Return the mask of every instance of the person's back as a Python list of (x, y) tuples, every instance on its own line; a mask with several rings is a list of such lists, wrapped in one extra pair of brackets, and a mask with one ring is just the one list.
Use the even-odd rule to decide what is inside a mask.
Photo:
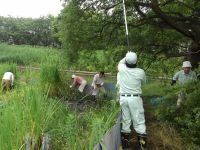
[(137, 57), (136, 53), (132, 52), (127, 52), (126, 56), (119, 62), (118, 67), (117, 84), (120, 89), (119, 94), (120, 92), (120, 98), (119, 102), (120, 102), (122, 118), (121, 123), (122, 121), (121, 130), (121, 137), (122, 147), (123, 149), (130, 148), (131, 125), (132, 124), (135, 131), (136, 131), (138, 140), (138, 148), (143, 149), (145, 149), (147, 144), (146, 143), (146, 137), (147, 139), (146, 130), (145, 119), (144, 114), (143, 101), (141, 95), (142, 93), (141, 86), (146, 80), (145, 71), (139, 68), (136, 68), (137, 64)]
[(12, 72), (5, 72), (2, 79), (8, 80), (12, 80), (13, 74)]
[(77, 76), (74, 78), (76, 84), (79, 85), (81, 85), (84, 80), (83, 77)]
[(78, 90), (82, 93), (87, 83), (87, 82), (84, 78), (80, 76), (72, 75), (73, 82), (71, 86), (70, 84), (70, 88), (74, 87), (75, 86), (79, 86)]
[(145, 74), (143, 70), (139, 68), (128, 68), (125, 66), (121, 66), (120, 68), (119, 66), (120, 83), (119, 82), (120, 86), (120, 91), (118, 92), (122, 93), (137, 94), (142, 94), (141, 85), (145, 82), (146, 78), (145, 80)]
[(14, 76), (12, 72), (8, 71), (9, 72), (5, 72), (2, 79), (2, 91), (6, 91), (11, 90), (11, 89), (13, 86), (14, 80)]

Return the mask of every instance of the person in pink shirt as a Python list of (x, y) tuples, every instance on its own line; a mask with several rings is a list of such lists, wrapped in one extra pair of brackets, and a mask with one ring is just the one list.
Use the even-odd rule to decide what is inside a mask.
[(79, 86), (78, 89), (81, 93), (82, 93), (87, 83), (87, 81), (82, 77), (74, 75), (72, 75), (73, 82), (71, 86), (70, 84), (70, 88), (77, 86)]

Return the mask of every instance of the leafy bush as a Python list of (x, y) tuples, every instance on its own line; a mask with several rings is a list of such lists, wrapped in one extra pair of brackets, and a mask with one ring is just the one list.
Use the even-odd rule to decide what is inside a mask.
[(197, 145), (200, 146), (199, 140), (200, 138), (200, 103), (199, 99), (200, 95), (200, 83), (198, 82), (190, 82), (180, 89), (186, 93), (187, 93), (185, 101), (183, 101), (182, 105), (178, 108), (174, 107), (176, 106), (176, 97), (174, 97), (172, 93), (165, 102), (164, 102), (157, 108), (156, 113), (157, 118), (161, 120), (165, 120), (173, 124), (181, 134), (183, 136), (184, 140), (193, 145)]

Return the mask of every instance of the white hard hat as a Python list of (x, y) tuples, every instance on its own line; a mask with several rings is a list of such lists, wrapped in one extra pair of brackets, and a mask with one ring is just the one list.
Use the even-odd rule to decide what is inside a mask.
[(125, 57), (126, 62), (129, 64), (136, 64), (137, 60), (137, 54), (133, 52), (127, 52), (127, 53)]
[(182, 67), (192, 67), (191, 63), (189, 62), (191, 61), (184, 61)]
[(75, 78), (75, 75), (73, 73), (72, 78)]

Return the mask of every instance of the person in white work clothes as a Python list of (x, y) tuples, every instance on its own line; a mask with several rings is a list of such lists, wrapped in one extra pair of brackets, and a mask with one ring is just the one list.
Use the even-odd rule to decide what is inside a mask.
[(9, 91), (13, 88), (14, 82), (14, 74), (12, 72), (8, 71), (4, 73), (2, 80), (2, 90), (3, 92), (8, 91)]
[(147, 138), (145, 120), (143, 104), (143, 101), (141, 97), (142, 92), (141, 87), (146, 81), (146, 76), (144, 70), (136, 67), (137, 60), (137, 56), (136, 53), (132, 52), (127, 52), (126, 56), (119, 62), (118, 67), (118, 77), (117, 82), (119, 85), (120, 103), (122, 115), (122, 119), (121, 123), (122, 123), (121, 133), (122, 149), (126, 149), (130, 148), (130, 137), (131, 131), (130, 127), (132, 122), (133, 124), (134, 130), (136, 131), (138, 139), (138, 143), (137, 146), (138, 150), (144, 150), (146, 147), (147, 143)]
[[(181, 85), (182, 85), (188, 82), (189, 81), (194, 80), (192, 81), (197, 81), (197, 76), (195, 72), (191, 70), (192, 66), (190, 62), (191, 61), (184, 61), (182, 66), (182, 70), (177, 72), (174, 76), (172, 80), (171, 86), (172, 84), (173, 86), (176, 82)], [(179, 107), (184, 99), (185, 99), (186, 93), (180, 92), (178, 95), (177, 103), (177, 107)]]

